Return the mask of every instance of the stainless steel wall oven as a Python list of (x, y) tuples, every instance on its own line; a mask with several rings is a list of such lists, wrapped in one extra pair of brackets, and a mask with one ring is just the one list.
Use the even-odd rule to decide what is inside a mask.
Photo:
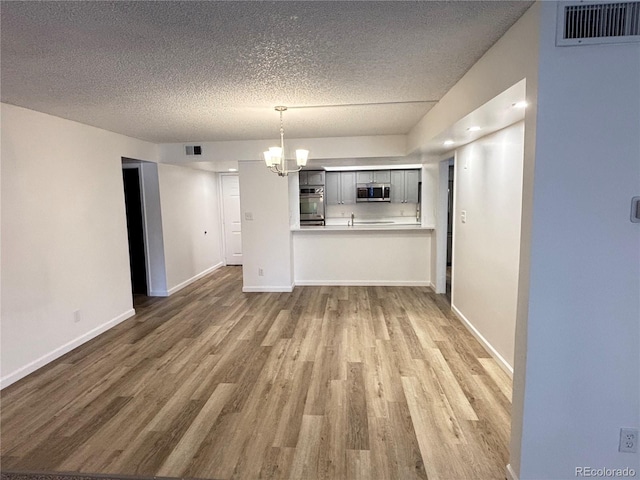
[(320, 225), (324, 225), (325, 216), (324, 201), (324, 186), (300, 186), (300, 222), (301, 226)]

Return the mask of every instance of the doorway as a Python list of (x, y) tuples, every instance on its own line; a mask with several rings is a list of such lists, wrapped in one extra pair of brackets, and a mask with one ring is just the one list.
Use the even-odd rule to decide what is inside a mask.
[(147, 274), (143, 213), (143, 209), (140, 172), (138, 168), (123, 168), (123, 177), (125, 204), (129, 250), (130, 269), (132, 290), (133, 295), (148, 295)]
[(241, 215), (240, 204), (239, 179), (239, 175), (221, 175), (224, 238), (225, 256), (225, 261), (226, 265), (242, 265)]
[(453, 252), (454, 226), (453, 217), (455, 198), (455, 156), (439, 162), (438, 171), (438, 184), (435, 241), (436, 256), (435, 261), (435, 294), (446, 294), (449, 301), (451, 300), (453, 279)]
[(451, 301), (452, 269), (453, 245), (453, 226), (454, 204), (454, 166), (451, 162), (448, 166), (447, 213), (447, 232), (446, 255), (446, 282), (445, 293), (450, 302)]

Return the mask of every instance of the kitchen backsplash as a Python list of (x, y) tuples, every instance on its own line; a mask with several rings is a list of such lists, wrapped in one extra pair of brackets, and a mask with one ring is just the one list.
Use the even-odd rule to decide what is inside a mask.
[(349, 205), (325, 205), (325, 218), (329, 219), (334, 218), (350, 218), (352, 211), (357, 219), (373, 219), (395, 217), (416, 217), (416, 212), (417, 204), (413, 203), (399, 204), (401, 203), (374, 202), (369, 203), (360, 203)]

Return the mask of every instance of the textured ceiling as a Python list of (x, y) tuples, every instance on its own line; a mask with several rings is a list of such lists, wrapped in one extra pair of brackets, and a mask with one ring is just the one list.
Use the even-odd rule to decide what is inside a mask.
[(182, 142), (273, 138), (278, 133), (278, 117), (274, 105), (330, 107), (292, 109), (285, 113), (285, 129), (287, 137), (318, 137), (407, 133), (428, 110), (438, 101), (491, 45), (522, 15), (532, 2), (470, 1), (354, 2), (97, 2), (1, 2), (1, 97), (3, 101), (153, 142)]

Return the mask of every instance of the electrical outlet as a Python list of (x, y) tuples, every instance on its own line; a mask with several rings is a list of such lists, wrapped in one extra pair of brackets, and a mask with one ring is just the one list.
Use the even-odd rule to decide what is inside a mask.
[(467, 218), (467, 214), (466, 210), (462, 210), (461, 213), (461, 221), (462, 223), (466, 223)]
[(251, 212), (245, 212), (244, 216), (246, 221), (252, 221), (253, 219), (253, 213)]
[(73, 319), (74, 323), (79, 323), (81, 320), (81, 315), (80, 310), (77, 310), (73, 312)]
[(638, 429), (630, 428), (620, 428), (620, 433), (619, 452), (635, 453), (637, 452), (638, 442)]
[(262, 268), (259, 268), (258, 271), (258, 276), (264, 276), (264, 272)]

